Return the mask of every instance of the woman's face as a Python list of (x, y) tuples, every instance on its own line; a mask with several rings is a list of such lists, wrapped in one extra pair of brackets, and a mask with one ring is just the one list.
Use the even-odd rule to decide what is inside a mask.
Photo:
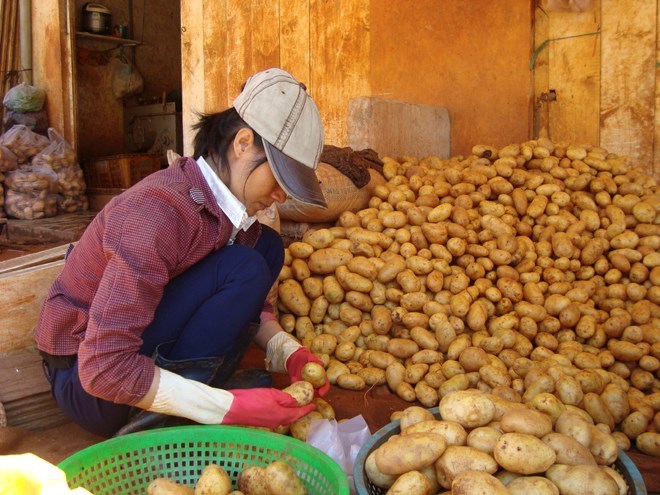
[(262, 148), (255, 145), (253, 133), (247, 129), (242, 129), (237, 135), (234, 144), (233, 151), (230, 155), (229, 160), (231, 171), (228, 186), (234, 195), (245, 205), (248, 215), (252, 216), (259, 211), (267, 208), (275, 202), (281, 203), (285, 201), (287, 196), (275, 178)]

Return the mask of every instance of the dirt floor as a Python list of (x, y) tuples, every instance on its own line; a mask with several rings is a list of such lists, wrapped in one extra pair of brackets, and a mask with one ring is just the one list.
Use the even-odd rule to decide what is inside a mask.
[[(0, 455), (31, 452), (55, 464), (86, 447), (105, 440), (83, 430), (68, 420), (63, 423), (42, 431), (31, 431), (11, 426), (0, 429)], [(0, 230), (0, 261), (3, 261), (75, 241), (93, 215), (85, 214), (66, 218), (55, 224), (48, 222), (32, 225), (10, 222), (9, 229)], [(348, 419), (361, 414), (369, 426), (372, 434), (389, 423), (391, 414), (410, 405), (391, 393), (385, 385), (358, 392), (343, 390), (333, 386), (325, 398), (334, 408), (338, 419)], [(656, 458), (650, 457), (633, 450), (628, 455), (640, 471), (649, 494), (660, 495), (660, 461)], [(264, 352), (252, 345), (242, 364), (243, 368), (263, 367)], [(274, 375), (275, 385), (281, 388), (289, 384), (283, 375)], [(2, 408), (0, 403), (0, 424), (2, 424)], [(51, 235), (53, 229), (60, 231)]]

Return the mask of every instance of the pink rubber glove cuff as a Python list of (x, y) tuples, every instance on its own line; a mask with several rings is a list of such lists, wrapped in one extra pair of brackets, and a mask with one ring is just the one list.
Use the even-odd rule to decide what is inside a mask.
[(223, 419), (221, 424), (232, 425), (258, 426), (272, 428), (284, 425), (288, 425), (301, 418), (316, 408), (314, 404), (298, 407), (297, 402), (292, 396), (280, 390), (273, 388), (253, 388), (249, 389), (241, 389), (227, 390), (235, 396), (229, 410)]
[[(290, 379), (292, 383), (299, 381), (302, 381), (302, 368), (309, 362), (314, 362), (324, 366), (323, 362), (305, 347), (302, 347), (295, 352), (286, 360), (286, 368)], [(330, 384), (326, 377), (326, 382), (322, 386), (315, 390), (315, 395), (323, 396), (330, 390)]]

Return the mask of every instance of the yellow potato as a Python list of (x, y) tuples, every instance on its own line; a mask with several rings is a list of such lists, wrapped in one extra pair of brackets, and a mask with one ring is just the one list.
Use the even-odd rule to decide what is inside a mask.
[(484, 426), (482, 427), (478, 427), (471, 430), (467, 437), (466, 444), (469, 446), (486, 453), (492, 455), (496, 444), (499, 438), (502, 434), (501, 430), (488, 426)]
[(284, 461), (277, 460), (270, 463), (265, 469), (265, 476), (267, 485), (271, 495), (306, 495), (307, 491), (305, 486), (292, 467)]
[(299, 282), (293, 279), (288, 279), (281, 282), (278, 288), (278, 301), (290, 312), (298, 316), (305, 316), (309, 315), (311, 304), (304, 292)]
[(294, 383), (283, 389), (282, 391), (290, 395), (296, 399), (298, 406), (302, 406), (307, 405), (311, 403), (314, 397), (314, 388), (312, 384), (306, 381), (302, 380)]
[(495, 446), (494, 453), (494, 457), (498, 464), (508, 471), (527, 475), (541, 473), (545, 471), (555, 462), (556, 454), (552, 448), (547, 445), (540, 439), (532, 435), (521, 433), (505, 433), (500, 437)]
[(495, 477), (488, 473), (480, 471), (465, 471), (458, 474), (451, 484), (451, 495), (471, 495), (478, 494), (501, 495), (510, 495), (511, 492)]
[(430, 420), (422, 420), (406, 427), (401, 431), (401, 435), (418, 432), (427, 432), (439, 434), (445, 438), (447, 445), (466, 445), (467, 435), (468, 435), (465, 429), (458, 423), (453, 421), (439, 420), (434, 419)]
[(513, 495), (527, 495), (531, 494), (540, 495), (559, 495), (559, 490), (556, 485), (546, 478), (541, 476), (525, 476), (514, 479), (505, 486)]
[(542, 441), (556, 452), (556, 458), (555, 462), (559, 464), (573, 465), (580, 464), (596, 465), (596, 461), (588, 448), (583, 445), (576, 440), (566, 435), (556, 432), (552, 432), (542, 437)]
[(500, 424), (503, 432), (507, 433), (511, 432), (526, 433), (540, 438), (553, 431), (553, 426), (552, 421), (549, 416), (533, 409), (524, 409), (520, 408), (506, 412), (500, 419)]
[(660, 457), (660, 433), (654, 432), (644, 432), (637, 437), (635, 441), (637, 449), (646, 454), (651, 456)]
[(551, 481), (559, 488), (560, 493), (568, 495), (594, 495), (598, 494), (615, 495), (619, 495), (619, 489), (615, 480), (604, 471), (597, 466), (583, 465), (568, 466), (560, 464), (556, 464), (548, 469), (545, 475)]
[(376, 464), (382, 473), (390, 475), (400, 475), (408, 471), (421, 469), (435, 462), (445, 450), (446, 444), (442, 436), (431, 433), (413, 433), (408, 435), (392, 437), (376, 449)]
[(334, 273), (338, 266), (346, 265), (353, 257), (352, 253), (346, 250), (329, 247), (316, 250), (308, 256), (308, 264), (311, 272), (316, 274), (325, 275)]
[(194, 495), (194, 489), (185, 485), (177, 483), (174, 481), (167, 478), (156, 478), (151, 482), (147, 488), (147, 495)]
[(307, 362), (304, 366), (301, 372), (302, 380), (311, 383), (314, 388), (318, 388), (324, 385), (326, 381), (326, 377), (325, 368), (321, 365), (315, 362)]
[(454, 391), (446, 395), (440, 400), (439, 407), (441, 417), (446, 420), (455, 421), (467, 428), (472, 428), (488, 424), (493, 418), (495, 412), (495, 408), (493, 403), (487, 395), (470, 391), (458, 390), (460, 391)]
[(436, 474), (438, 481), (442, 487), (447, 489), (451, 487), (454, 480), (460, 473), (467, 471), (478, 471), (493, 474), (499, 469), (497, 463), (493, 457), (486, 453), (469, 446), (448, 446), (440, 457), (435, 463)]
[(228, 473), (221, 467), (215, 464), (209, 464), (203, 469), (200, 477), (195, 486), (194, 495), (227, 495), (231, 490), (232, 481)]
[(387, 489), (391, 486), (397, 478), (397, 476), (387, 475), (380, 471), (375, 461), (376, 451), (371, 451), (365, 460), (365, 465), (364, 467), (367, 477), (372, 484), (380, 488)]
[(421, 471), (413, 470), (403, 474), (396, 479), (387, 492), (387, 495), (429, 495), (431, 492), (432, 486), (430, 481)]

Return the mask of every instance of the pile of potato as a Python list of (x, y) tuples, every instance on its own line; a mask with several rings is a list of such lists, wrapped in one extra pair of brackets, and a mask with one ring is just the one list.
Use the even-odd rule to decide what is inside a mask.
[(365, 461), (365, 472), (371, 484), (391, 494), (424, 495), (448, 492), (457, 495), (470, 495), (478, 493), (525, 495), (533, 493), (543, 495), (576, 495), (580, 494), (625, 495), (629, 490), (622, 475), (610, 466), (617, 459), (617, 446), (612, 437), (595, 425), (590, 417), (579, 408), (571, 407), (554, 418), (525, 404), (512, 402), (487, 392), (467, 390), (448, 393), (439, 403), (440, 420), (427, 409), (412, 405), (398, 415), (401, 429), (369, 453)]
[(523, 403), (556, 419), (564, 410), (576, 408), (586, 412), (600, 429), (609, 432), (622, 450), (630, 449), (632, 440), (646, 454), (660, 455), (660, 251), (660, 190), (654, 180), (629, 165), (628, 159), (591, 146), (560, 145), (543, 138), (498, 149), (482, 145), (475, 146), (470, 157), (384, 159), (385, 185), (377, 186), (367, 208), (356, 212), (343, 212), (333, 227), (308, 230), (301, 240), (288, 245), (278, 291), (279, 319), (283, 327), (324, 360), (330, 382), (352, 391), (385, 384), (402, 399), (431, 408), (452, 391), (475, 389), (514, 402)]
[(232, 490), (232, 480), (226, 470), (217, 464), (209, 464), (202, 471), (201, 475), (194, 488), (164, 477), (155, 478), (147, 488), (147, 495), (305, 495), (307, 491), (305, 486), (292, 467), (284, 461), (276, 460), (265, 466), (252, 465), (245, 468), (238, 474), (237, 483), (238, 490)]

